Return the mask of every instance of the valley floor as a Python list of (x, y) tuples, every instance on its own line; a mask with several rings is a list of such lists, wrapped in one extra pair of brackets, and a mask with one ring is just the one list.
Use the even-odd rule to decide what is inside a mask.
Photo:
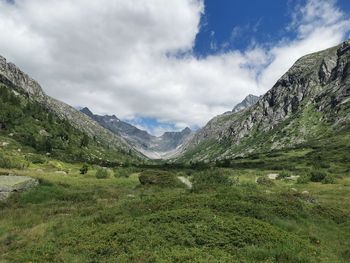
[[(119, 173), (104, 179), (96, 179), (94, 167), (85, 175), (79, 174), (80, 164), (61, 164), (69, 174), (58, 173), (56, 168), (46, 164), (34, 165), (25, 170), (11, 170), (15, 174), (29, 176), (39, 179), (40, 185), (26, 192), (13, 194), (8, 201), (0, 204), (0, 262), (326, 262), (350, 262), (350, 176), (338, 176), (335, 184), (308, 183), (299, 185), (293, 180), (274, 180), (264, 184), (256, 184), (257, 179), (274, 171), (261, 169), (215, 168), (198, 171), (189, 169), (168, 171), (167, 173), (194, 183), (192, 189), (184, 185), (141, 185), (138, 176), (146, 171), (132, 168), (119, 169)], [(229, 181), (216, 181), (214, 174), (225, 176)], [(159, 170), (147, 170), (148, 174), (163, 172)], [(0, 173), (5, 175), (9, 170), (2, 169)]]

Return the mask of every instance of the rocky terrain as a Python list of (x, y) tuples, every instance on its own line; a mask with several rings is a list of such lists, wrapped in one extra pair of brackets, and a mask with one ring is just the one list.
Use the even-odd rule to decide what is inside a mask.
[(312, 139), (331, 134), (345, 127), (350, 122), (350, 41), (348, 40), (338, 46), (319, 52), (307, 55), (301, 58), (279, 79), (275, 85), (252, 106), (243, 110), (221, 115), (214, 118), (204, 127), (198, 131), (195, 135), (183, 148), (185, 158), (189, 158), (193, 160), (206, 160), (231, 158), (246, 155), (250, 153), (294, 146)]
[(114, 115), (105, 115), (103, 116), (94, 114), (86, 107), (82, 109), (81, 108), (81, 112), (93, 119), (103, 127), (118, 135), (122, 137), (132, 145), (139, 151), (148, 157), (152, 159), (166, 159), (171, 157), (175, 155), (182, 145), (184, 143), (188, 141), (193, 134), (190, 128), (186, 128), (179, 132), (166, 132), (162, 135), (158, 137), (150, 134), (146, 131), (140, 129), (130, 124), (119, 119)]

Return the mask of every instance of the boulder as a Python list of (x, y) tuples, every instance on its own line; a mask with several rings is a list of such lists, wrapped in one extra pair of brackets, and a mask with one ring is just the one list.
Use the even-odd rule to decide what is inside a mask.
[(7, 175), (3, 175), (5, 176), (0, 176), (0, 201), (4, 201), (5, 200), (9, 197), (11, 193), (16, 192), (22, 192), (28, 190), (28, 189), (36, 186), (39, 184), (38, 180), (30, 177), (25, 176)]

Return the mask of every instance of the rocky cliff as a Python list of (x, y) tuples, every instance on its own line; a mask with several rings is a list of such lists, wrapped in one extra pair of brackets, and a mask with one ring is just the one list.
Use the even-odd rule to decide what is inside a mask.
[(307, 55), (301, 58), (279, 79), (275, 85), (252, 106), (241, 111), (231, 113), (218, 116), (213, 119), (194, 136), (183, 148), (184, 156), (196, 160), (204, 160), (231, 158), (259, 151), (266, 151), (277, 148), (290, 147), (336, 131), (349, 124), (350, 116), (350, 40), (348, 40), (338, 46), (319, 52)]

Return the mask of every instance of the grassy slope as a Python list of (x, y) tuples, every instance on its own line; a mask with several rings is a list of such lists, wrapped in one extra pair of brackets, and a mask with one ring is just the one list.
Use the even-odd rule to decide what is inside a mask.
[[(222, 173), (239, 178), (241, 184), (234, 186), (211, 187), (193, 192), (182, 188), (141, 187), (135, 173), (126, 178), (95, 179), (93, 169), (86, 175), (79, 175), (80, 164), (63, 164), (64, 168), (70, 171), (67, 177), (54, 173), (57, 169), (48, 164), (36, 165), (29, 169), (15, 172), (41, 179), (41, 185), (27, 192), (12, 196), (8, 203), (1, 206), (0, 221), (0, 262), (176, 262), (348, 262), (350, 254), (350, 210), (348, 204), (350, 200), (350, 176), (345, 176), (337, 178), (337, 183), (332, 185), (323, 185), (319, 183), (312, 183), (301, 185), (286, 181), (278, 181), (273, 187), (259, 186), (255, 184), (256, 177), (271, 172), (265, 169), (220, 169)], [(307, 189), (318, 202), (309, 204), (299, 193)], [(291, 191), (292, 186), (297, 189), (298, 193)], [(285, 153), (295, 156), (301, 153)], [(191, 175), (196, 171), (186, 170)], [(39, 167), (43, 172), (36, 172)]]
[[(8, 86), (0, 83), (0, 123), (5, 123), (5, 128), (0, 130), (0, 148), (4, 142), (10, 144), (1, 148), (3, 153), (8, 153), (10, 158), (15, 161), (19, 159), (27, 158), (26, 153), (31, 153), (46, 154), (48, 151), (54, 157), (66, 161), (84, 161), (93, 163), (106, 162), (118, 163), (133, 162), (139, 162), (139, 158), (130, 153), (120, 150), (109, 149), (108, 145), (104, 145), (99, 141), (89, 138), (87, 144), (82, 146), (81, 142), (86, 135), (73, 127), (66, 121), (60, 119), (45, 110), (37, 103), (31, 101), (23, 94), (19, 94), (15, 95)], [(13, 148), (24, 150), (22, 154), (17, 153), (13, 154)]]

